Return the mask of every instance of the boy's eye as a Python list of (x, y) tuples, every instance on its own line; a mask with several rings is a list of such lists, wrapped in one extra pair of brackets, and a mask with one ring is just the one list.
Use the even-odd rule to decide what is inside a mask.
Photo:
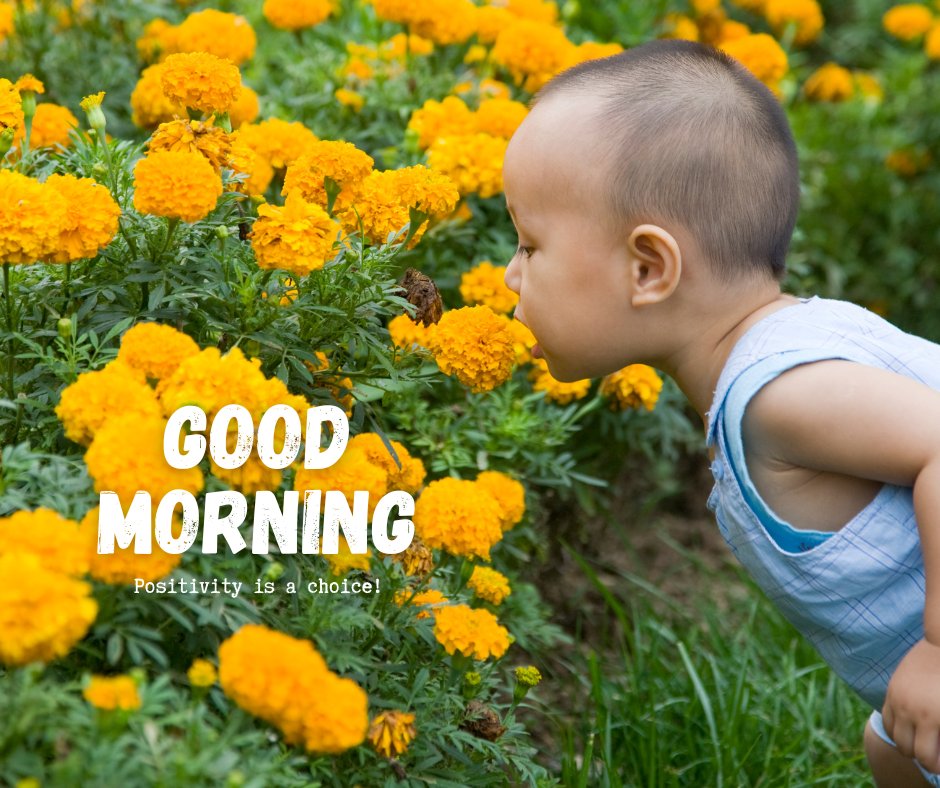
[(520, 245), (516, 251), (516, 255), (521, 254), (527, 257), (531, 256), (532, 252), (532, 248), (530, 247)]

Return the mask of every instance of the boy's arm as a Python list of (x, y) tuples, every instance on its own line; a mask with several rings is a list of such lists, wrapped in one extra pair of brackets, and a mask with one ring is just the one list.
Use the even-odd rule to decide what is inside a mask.
[(916, 758), (929, 770), (940, 772), (940, 392), (899, 374), (843, 360), (829, 360), (798, 366), (780, 375), (756, 394), (747, 408), (748, 433), (761, 444), (761, 453), (788, 464), (911, 487), (924, 560), (926, 579), (924, 638), (904, 657), (890, 681), (884, 711), (885, 728), (903, 754)]

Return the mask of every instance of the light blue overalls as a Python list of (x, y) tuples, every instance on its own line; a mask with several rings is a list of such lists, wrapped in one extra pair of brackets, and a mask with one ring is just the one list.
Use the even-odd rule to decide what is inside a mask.
[[(940, 390), (940, 346), (906, 333), (866, 309), (847, 302), (814, 297), (775, 311), (751, 327), (736, 343), (720, 375), (708, 419), (707, 444), (716, 448), (711, 468), (716, 483), (708, 501), (723, 536), (738, 559), (783, 615), (814, 645), (832, 669), (875, 709), (870, 720), (876, 733), (891, 745), (880, 715), (890, 677), (907, 651), (924, 636), (925, 573), (910, 487), (885, 484), (873, 500), (837, 532), (796, 530), (776, 516), (760, 498), (747, 472), (741, 432), (742, 417), (749, 400), (762, 386), (793, 366), (828, 359), (843, 359), (899, 373)], [(940, 788), (940, 777), (922, 770), (929, 781)], [(884, 408), (903, 407), (903, 403), (885, 402)]]

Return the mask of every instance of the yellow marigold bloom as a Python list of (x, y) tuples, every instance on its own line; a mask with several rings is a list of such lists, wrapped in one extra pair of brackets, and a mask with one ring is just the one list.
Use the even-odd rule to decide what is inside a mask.
[(940, 60), (940, 20), (930, 28), (925, 37), (924, 48), (925, 53), (930, 60)]
[(99, 675), (93, 675), (89, 683), (83, 690), (83, 697), (94, 707), (104, 710), (138, 710), (142, 704), (136, 684), (130, 676), (125, 675), (110, 677)]
[(487, 489), (476, 482), (445, 477), (427, 485), (417, 500), (413, 519), (417, 535), (431, 548), (441, 548), (454, 555), (481, 558), (488, 561), (490, 548), (502, 538), (501, 516), (502, 512), (500, 505)]
[(54, 410), (63, 424), (66, 436), (77, 443), (88, 445), (105, 421), (113, 416), (131, 411), (146, 416), (158, 417), (162, 414), (159, 402), (141, 375), (119, 361), (110, 363), (100, 370), (82, 373), (75, 382), (63, 389), (59, 403)]
[(474, 609), (466, 605), (454, 605), (441, 608), (435, 614), (434, 636), (449, 654), (460, 653), (465, 656), (472, 656), (478, 660), (501, 657), (509, 647), (509, 633), (488, 610)]
[(744, 37), (751, 34), (750, 28), (745, 24), (732, 20), (726, 20), (722, 23), (718, 33), (716, 43), (719, 44)]
[(201, 349), (194, 340), (174, 327), (154, 322), (139, 322), (124, 332), (117, 357), (118, 361), (143, 373), (148, 379), (158, 381), (168, 378), (174, 373), (184, 359), (197, 355)]
[(141, 128), (150, 128), (179, 116), (186, 117), (186, 107), (178, 101), (173, 101), (164, 95), (162, 84), (162, 74), (165, 66), (161, 63), (145, 68), (131, 94), (130, 100), (132, 111), (132, 123)]
[(60, 263), (95, 257), (101, 249), (107, 246), (118, 232), (118, 223), (121, 211), (106, 187), (89, 178), (78, 178), (70, 174), (53, 174), (46, 180), (46, 186), (58, 192), (66, 200), (66, 213), (55, 252), (45, 259), (49, 261)]
[(460, 293), (466, 305), (472, 305), (481, 304), (489, 307), (494, 311), (501, 314), (507, 314), (513, 310), (518, 303), (518, 295), (509, 289), (505, 283), (506, 266), (495, 266), (488, 260), (484, 260), (472, 269), (461, 274)]
[(87, 469), (94, 482), (95, 492), (116, 491), (126, 512), (137, 491), (147, 491), (153, 499), (159, 499), (174, 489), (187, 490), (194, 495), (201, 491), (204, 485), (203, 474), (198, 467), (183, 470), (172, 468), (167, 462), (162, 448), (166, 423), (163, 418), (137, 413), (124, 413), (109, 418), (97, 431), (85, 455)]
[(254, 121), (258, 116), (260, 110), (258, 95), (253, 89), (243, 84), (234, 104), (229, 108), (229, 118), (232, 129), (237, 129), (246, 124)]
[(389, 21), (400, 23), (406, 23), (409, 19), (413, 4), (407, 0), (369, 0), (377, 17)]
[(21, 93), (26, 92), (30, 92), (38, 94), (45, 94), (45, 87), (43, 82), (30, 73), (26, 73), (16, 81), (15, 86)]
[(927, 7), (918, 3), (909, 3), (895, 6), (886, 11), (882, 18), (883, 27), (889, 34), (903, 41), (911, 41), (925, 34), (932, 26), (934, 19), (931, 10)]
[[(479, 107), (473, 117), (477, 131), (497, 137), (508, 139), (512, 137), (518, 127), (528, 114), (528, 109), (525, 104), (517, 101), (500, 98), (486, 98), (480, 101)], [(438, 136), (449, 136), (445, 133)]]
[(816, 40), (823, 28), (824, 22), (822, 12), (817, 0), (766, 0), (764, 11), (766, 19), (778, 34), (782, 35), (787, 27), (793, 23), (796, 30), (793, 41), (796, 46), (804, 46)]
[(355, 502), (354, 491), (368, 491), (368, 515), (371, 519), (376, 504), (389, 491), (387, 471), (371, 462), (365, 450), (359, 447), (349, 447), (336, 463), (326, 469), (314, 469), (298, 468), (294, 480), (294, 489), (302, 494), (306, 490), (322, 490), (324, 498), (327, 490), (343, 491), (352, 512)]
[(420, 458), (413, 457), (404, 445), (397, 440), (388, 439), (397, 456), (397, 463), (379, 434), (370, 432), (364, 432), (350, 438), (348, 446), (361, 448), (367, 455), (371, 463), (383, 469), (388, 475), (388, 491), (401, 490), (414, 494), (419, 490), (426, 476), (426, 469)]
[(503, 383), (510, 377), (515, 359), (515, 351), (513, 337), (508, 328), (509, 320), (486, 306), (475, 306), (446, 311), (430, 336), (431, 350), (440, 369), (447, 375), (455, 375), (462, 383), (478, 393), (492, 390)]
[(563, 382), (556, 379), (552, 376), (544, 359), (532, 359), (533, 365), (532, 374), (534, 391), (540, 391), (545, 393), (546, 398), (558, 404), (568, 404), (577, 399), (581, 399), (589, 393), (592, 380), (584, 379), (571, 382)]
[[(90, 552), (90, 562), (89, 574), (95, 579), (111, 585), (131, 585), (138, 577), (146, 582), (160, 580), (179, 566), (181, 562), (181, 555), (165, 553), (157, 543), (151, 523), (151, 553), (136, 553), (133, 544), (128, 548), (115, 547), (114, 552), (109, 554), (101, 554), (97, 553), (99, 514), (99, 506), (87, 511), (80, 524), (80, 528)], [(178, 537), (182, 529), (182, 520), (177, 516), (172, 530), (174, 537)]]
[(187, 676), (190, 682), (193, 687), (203, 688), (210, 687), (215, 683), (218, 677), (215, 666), (207, 660), (203, 659), (195, 659), (187, 671)]
[(811, 74), (804, 84), (803, 88), (807, 98), (818, 101), (839, 102), (851, 98), (854, 92), (854, 82), (852, 73), (847, 69), (833, 62), (828, 62)]
[(546, 23), (523, 19), (516, 22), (502, 31), (497, 38), (491, 53), (494, 62), (506, 68), (518, 82), (525, 81), (527, 89), (538, 88), (562, 68), (568, 57), (572, 45), (561, 29)]
[(239, 131), (241, 140), (263, 157), (277, 170), (283, 169), (305, 151), (308, 146), (318, 141), (318, 137), (300, 122), (287, 122), (274, 117), (259, 123), (244, 124)]
[(165, 20), (157, 18), (150, 21), (144, 28), (144, 32), (136, 41), (137, 50), (141, 59), (148, 63), (152, 63), (159, 60), (164, 56), (179, 51), (176, 45), (176, 37), (177, 27)]
[(414, 724), (415, 714), (396, 710), (379, 713), (371, 722), (367, 736), (373, 748), (381, 755), (387, 758), (397, 757), (407, 751), (409, 745), (416, 735), (416, 730)]
[(68, 108), (52, 103), (38, 104), (32, 121), (30, 146), (35, 149), (60, 145), (67, 148), (71, 143), (70, 131), (78, 127), (78, 120)]
[(663, 32), (660, 38), (686, 40), (695, 41), (699, 41), (699, 30), (694, 20), (685, 15), (677, 13), (669, 13), (663, 19)]
[(423, 348), (428, 348), (430, 343), (429, 335), (430, 329), (421, 324), (414, 321), (405, 313), (397, 316), (390, 321), (387, 327), (393, 343), (396, 347), (411, 349), (416, 347)]
[[(278, 489), (283, 478), (283, 471), (279, 469), (270, 469), (255, 454), (251, 454), (244, 464), (234, 469), (225, 469), (218, 465), (210, 459), (210, 466), (211, 474), (225, 483), (227, 487), (247, 495), (252, 495), (261, 490), (274, 490)], [(234, 450), (237, 434), (233, 428), (228, 437), (228, 450)]]
[(288, 744), (304, 744), (309, 752), (337, 754), (364, 742), (368, 726), (366, 693), (353, 681), (339, 677), (328, 669), (323, 659), (309, 641), (297, 639), (259, 625), (245, 625), (219, 646), (219, 680), (225, 693), (243, 709), (278, 727)]
[(238, 98), (241, 90), (241, 74), (232, 61), (204, 52), (171, 54), (162, 64), (161, 79), (164, 94), (170, 101), (206, 113), (223, 113), (228, 111)]
[(880, 102), (884, 96), (884, 91), (877, 77), (870, 73), (859, 71), (853, 71), (852, 74), (855, 82), (855, 86), (858, 91), (866, 100), (876, 103)]
[(525, 513), (525, 488), (520, 482), (499, 471), (483, 471), (476, 477), (476, 482), (491, 494), (500, 506), (501, 514), (501, 527), (504, 532), (511, 529), (521, 521)]
[(439, 45), (459, 44), (465, 42), (475, 33), (477, 17), (475, 5), (469, 0), (423, 0), (423, 3), (415, 4), (409, 24), (410, 31)]
[(623, 46), (617, 42), (605, 43), (589, 41), (570, 48), (566, 59), (562, 67), (567, 68), (587, 61), (604, 58), (618, 54), (623, 51)]
[(721, 8), (721, 0), (691, 0), (692, 10), (698, 15), (704, 15)]
[(408, 56), (422, 56), (429, 55), (435, 50), (433, 41), (414, 34), (397, 33), (387, 40), (381, 43), (373, 55), (387, 61), (401, 60)]
[(339, 103), (345, 106), (351, 107), (354, 111), (359, 112), (364, 105), (365, 99), (360, 93), (344, 88), (339, 88), (334, 91), (334, 96)]
[(213, 125), (214, 118), (204, 122), (185, 119), (177, 119), (172, 121), (161, 123), (154, 132), (147, 144), (148, 154), (163, 151), (179, 151), (202, 154), (218, 174), (229, 159), (231, 141), (224, 130)]
[(407, 127), (418, 135), (418, 146), (425, 150), (439, 137), (467, 134), (477, 130), (477, 117), (461, 98), (454, 96), (448, 96), (439, 102), (433, 99), (427, 100), (422, 107), (413, 111)]
[(483, 44), (491, 44), (495, 42), (499, 34), (505, 29), (513, 24), (519, 18), (508, 11), (504, 6), (486, 5), (477, 8), (476, 17), (477, 39)]
[(263, 203), (258, 209), (259, 216), (254, 225), (250, 235), (252, 245), (259, 267), (267, 269), (285, 269), (302, 278), (319, 269), (334, 256), (334, 246), (340, 227), (320, 205), (306, 202), (298, 192), (288, 195), (284, 207)]
[(549, 24), (556, 24), (558, 15), (558, 4), (553, 0), (509, 0), (504, 4), (508, 11), (517, 18), (533, 20)]
[(215, 208), (217, 200), (222, 192), (222, 181), (206, 158), (200, 154), (186, 151), (158, 151), (137, 162), (134, 171), (134, 207), (139, 212), (196, 222), (204, 218)]
[(424, 577), (433, 569), (433, 556), (431, 550), (423, 543), (419, 537), (415, 536), (408, 548), (404, 551), (393, 556), (393, 560), (400, 562), (406, 575)]
[(330, 178), (341, 188), (336, 200), (336, 205), (347, 202), (359, 183), (368, 176), (374, 163), (372, 157), (352, 144), (344, 141), (319, 140), (307, 146), (304, 153), (287, 166), (282, 194), (289, 195), (296, 192), (307, 202), (316, 203), (325, 209), (329, 203), (325, 185), (325, 178)]
[(285, 30), (297, 30), (318, 25), (329, 17), (333, 9), (329, 0), (265, 0), (263, 7), (263, 14), (270, 24), (277, 28)]
[(24, 129), (25, 120), (22, 108), (22, 98), (20, 92), (10, 80), (0, 77), (0, 133), (11, 128), (16, 132)]
[(14, 16), (14, 5), (7, 3), (0, 3), (0, 43), (7, 39), (14, 31), (15, 27)]
[(478, 194), (480, 197), (487, 198), (501, 193), (503, 188), (502, 173), (502, 165), (508, 143), (508, 139), (483, 133), (458, 136), (440, 137), (430, 147), (428, 153), (428, 163), (431, 168), (445, 175), (456, 184), (460, 195)]
[(338, 544), (338, 552), (334, 554), (323, 553), (323, 556), (330, 565), (330, 574), (336, 576), (343, 576), (353, 569), (357, 569), (367, 572), (371, 569), (371, 550), (367, 549), (366, 554), (355, 554), (351, 552), (347, 541), (343, 535), (339, 535)]
[(444, 604), (449, 604), (449, 599), (442, 593), (436, 589), (428, 589), (414, 594), (409, 588), (395, 593), (394, 600), (396, 605), (401, 606), (407, 603), (416, 607), (426, 608), (416, 614), (416, 619), (424, 619), (431, 618), (438, 608)]
[(10, 552), (0, 555), (0, 574), (5, 580), (0, 586), (0, 662), (7, 666), (20, 666), (35, 662), (49, 662), (68, 653), (79, 640), (84, 637), (97, 615), (98, 605), (91, 595), (91, 585), (60, 572), (46, 568), (35, 554)]
[(46, 569), (68, 575), (79, 577), (88, 571), (91, 557), (90, 552), (77, 523), (46, 507), (40, 507), (32, 511), (24, 510), (18, 511), (7, 517), (0, 518), (0, 555), (11, 553), (28, 553), (34, 555)]
[(100, 108), (106, 95), (106, 91), (99, 91), (99, 92), (85, 96), (80, 102), (80, 106), (86, 113), (96, 109)]
[(59, 251), (59, 242), (63, 226), (66, 222), (68, 207), (66, 199), (55, 189), (19, 173), (6, 169), (0, 169), (0, 262), (26, 264), (46, 259)]
[(531, 351), (536, 343), (536, 339), (528, 327), (515, 318), (510, 321), (508, 328), (513, 337), (513, 346), (515, 354), (515, 363), (519, 365), (527, 363), (532, 360)]
[[(213, 9), (206, 9), (191, 14), (176, 28), (173, 38), (173, 45), (175, 53), (208, 53), (217, 57), (229, 60), (237, 66), (251, 59), (255, 52), (257, 41), (255, 32), (245, 17)], [(218, 111), (225, 111), (219, 107), (214, 107)]]
[(787, 72), (788, 62), (786, 54), (777, 41), (770, 35), (763, 33), (759, 33), (732, 40), (723, 42), (719, 48), (740, 62), (758, 79), (768, 86), (775, 86)]
[(599, 389), (600, 394), (609, 399), (610, 409), (617, 410), (645, 407), (649, 411), (653, 410), (663, 386), (663, 381), (652, 367), (641, 364), (632, 364), (602, 379)]
[(511, 590), (508, 579), (505, 575), (491, 568), (482, 566), (475, 566), (467, 585), (473, 590), (478, 597), (495, 605), (500, 605), (504, 599), (511, 594)]
[(274, 176), (274, 170), (269, 161), (245, 143), (238, 132), (234, 132), (229, 138), (231, 143), (227, 167), (243, 177), (238, 181), (229, 184), (229, 188), (252, 196), (264, 194)]

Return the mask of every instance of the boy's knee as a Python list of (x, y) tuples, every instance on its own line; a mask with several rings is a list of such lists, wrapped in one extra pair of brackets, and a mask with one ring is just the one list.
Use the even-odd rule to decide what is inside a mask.
[(913, 761), (900, 753), (897, 749), (883, 740), (872, 728), (870, 722), (866, 722), (864, 733), (864, 744), (866, 756), (877, 788), (929, 788), (929, 784)]

